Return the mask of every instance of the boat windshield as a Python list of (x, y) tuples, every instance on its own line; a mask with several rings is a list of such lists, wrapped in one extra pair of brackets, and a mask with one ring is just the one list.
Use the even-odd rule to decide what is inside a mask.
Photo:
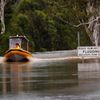
[(9, 42), (9, 49), (16, 48), (16, 44), (19, 44), (21, 47), (21, 40), (22, 42), (21, 38), (12, 38), (14, 39), (10, 39)]

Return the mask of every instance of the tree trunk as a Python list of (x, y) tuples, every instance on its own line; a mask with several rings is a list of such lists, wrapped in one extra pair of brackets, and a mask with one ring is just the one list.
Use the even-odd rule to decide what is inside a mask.
[[(87, 15), (91, 15), (89, 19), (89, 22), (95, 19), (97, 19), (95, 21), (90, 23), (88, 26), (87, 28), (86, 26), (86, 30), (88, 34), (89, 35), (91, 40), (93, 44), (99, 46), (100, 44), (100, 37), (99, 39), (100, 35), (100, 24), (99, 26), (100, 22), (99, 23), (100, 18), (98, 21), (98, 17), (100, 17), (100, 7), (99, 3), (100, 1), (98, 0), (89, 0), (89, 3), (88, 1), (86, 12), (87, 10)], [(98, 43), (97, 44), (97, 42), (98, 42)]]
[(0, 3), (1, 10), (0, 8), (1, 12), (0, 10), (1, 23), (1, 34), (5, 33), (5, 24), (4, 17), (4, 13), (5, 1), (3, 0), (1, 0), (1, 5)]

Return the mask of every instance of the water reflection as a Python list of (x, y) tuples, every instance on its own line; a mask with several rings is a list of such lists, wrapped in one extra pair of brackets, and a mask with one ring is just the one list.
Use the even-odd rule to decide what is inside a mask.
[(27, 74), (31, 68), (29, 67), (23, 66), (19, 66), (21, 65), (16, 63), (12, 64), (5, 64), (7, 63), (3, 64), (0, 66), (1, 73), (0, 78), (0, 82), (1, 86), (0, 84), (1, 88), (0, 89), (1, 93), (6, 94), (10, 92), (14, 93), (18, 93), (18, 92), (22, 91), (23, 87), (22, 83), (24, 80), (25, 77), (26, 81), (30, 79), (27, 78), (31, 78), (27, 76), (29, 75), (25, 76), (26, 72)]
[[(0, 98), (3, 96), (9, 98), (7, 95), (10, 94), (11, 96), (15, 96), (15, 94), (19, 99), (21, 95), (24, 94), (22, 98), (25, 98), (21, 100), (25, 100), (26, 96), (27, 96), (32, 99), (28, 99), (30, 100), (33, 100), (33, 99), (33, 98), (34, 95), (36, 99), (34, 99), (34, 100), (43, 100), (45, 99), (40, 99), (38, 98), (43, 98), (43, 96), (50, 97), (49, 100), (70, 100), (64, 98), (69, 98), (70, 94), (71, 95), (77, 96), (77, 95), (81, 97), (83, 94), (86, 95), (90, 94), (92, 92), (99, 91), (100, 87), (100, 64), (99, 60), (89, 60), (79, 61), (73, 61), (61, 60), (57, 61), (57, 60), (52, 61), (42, 60), (38, 59), (40, 60), (36, 60), (36, 62), (26, 63), (4, 63), (0, 64), (0, 94), (1, 92)], [(14, 97), (12, 100), (13, 100), (17, 97)], [(8, 99), (6, 100), (11, 100), (11, 99), (12, 98)], [(57, 98), (60, 96), (60, 99)], [(73, 96), (72, 97), (70, 97), (71, 98), (73, 98)], [(92, 99), (87, 99), (90, 100)], [(84, 100), (83, 98), (83, 96), (82, 98)]]
[[(1, 86), (0, 88), (0, 92), (4, 94), (11, 93), (27, 92), (38, 91), (49, 90), (62, 89), (68, 87), (73, 86), (78, 84), (78, 79), (77, 68), (77, 64), (75, 63), (69, 63), (65, 65), (65, 63), (61, 64), (60, 62), (60, 64), (50, 65), (50, 64), (46, 66), (42, 67), (32, 65), (28, 64), (21, 64), (15, 63), (7, 64), (9, 63), (5, 63), (1, 65), (0, 66), (0, 82)], [(43, 64), (42, 62), (41, 64)], [(74, 68), (73, 66), (74, 64)]]

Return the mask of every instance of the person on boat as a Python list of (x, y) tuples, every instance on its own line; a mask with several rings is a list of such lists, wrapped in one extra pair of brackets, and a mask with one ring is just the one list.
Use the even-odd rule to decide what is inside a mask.
[(16, 48), (19, 49), (20, 47), (19, 43), (16, 43)]

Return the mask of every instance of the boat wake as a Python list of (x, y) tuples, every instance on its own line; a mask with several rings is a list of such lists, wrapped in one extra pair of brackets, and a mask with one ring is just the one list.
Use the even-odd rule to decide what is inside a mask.
[(4, 63), (5, 59), (5, 57), (0, 57), (0, 63)]

